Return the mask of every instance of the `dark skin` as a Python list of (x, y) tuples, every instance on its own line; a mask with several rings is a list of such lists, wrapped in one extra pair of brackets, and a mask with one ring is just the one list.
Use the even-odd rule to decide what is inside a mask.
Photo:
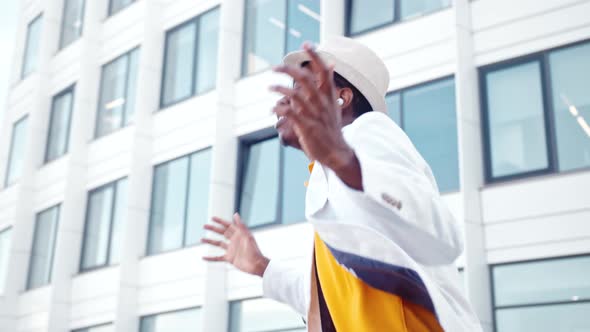
[[(294, 87), (270, 86), (271, 90), (283, 96), (272, 109), (278, 120), (276, 126), (282, 144), (302, 150), (309, 158), (332, 170), (340, 179), (350, 187), (359, 191), (363, 191), (361, 167), (354, 151), (345, 141), (341, 129), (355, 120), (352, 105), (354, 94), (350, 88), (339, 88), (335, 85), (333, 67), (326, 64), (315, 51), (311, 45), (306, 43), (303, 47), (311, 59), (308, 66), (300, 67), (284, 65), (276, 67), (274, 71), (288, 75), (294, 80)], [(262, 277), (270, 260), (262, 254), (252, 234), (242, 221), (238, 213), (234, 213), (233, 222), (216, 217), (211, 218), (215, 224), (204, 225), (205, 229), (223, 236), (226, 241), (203, 238), (202, 242), (224, 249), (226, 254), (218, 256), (209, 256), (202, 259), (212, 262), (227, 262), (244, 272)], [(342, 106), (337, 104), (338, 97), (343, 100)]]

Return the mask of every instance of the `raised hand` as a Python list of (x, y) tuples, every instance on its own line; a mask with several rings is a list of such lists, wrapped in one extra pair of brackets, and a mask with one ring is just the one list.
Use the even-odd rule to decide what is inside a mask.
[(211, 218), (217, 225), (208, 224), (203, 227), (207, 230), (212, 231), (223, 236), (228, 241), (222, 240), (215, 240), (207, 238), (202, 238), (201, 242), (221, 248), (225, 250), (225, 254), (220, 256), (211, 256), (203, 257), (204, 260), (212, 262), (228, 262), (241, 271), (255, 275), (262, 276), (268, 265), (269, 261), (261, 252), (252, 234), (245, 224), (242, 222), (239, 213), (233, 214), (233, 222), (229, 222), (218, 217)]

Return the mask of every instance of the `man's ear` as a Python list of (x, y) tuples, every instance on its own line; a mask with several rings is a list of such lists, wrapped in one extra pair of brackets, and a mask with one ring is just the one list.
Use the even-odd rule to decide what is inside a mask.
[(345, 109), (349, 107), (353, 101), (354, 95), (353, 91), (349, 88), (347, 87), (339, 90), (338, 96), (336, 97), (341, 98), (342, 98), (344, 102), (341, 106), (342, 109)]

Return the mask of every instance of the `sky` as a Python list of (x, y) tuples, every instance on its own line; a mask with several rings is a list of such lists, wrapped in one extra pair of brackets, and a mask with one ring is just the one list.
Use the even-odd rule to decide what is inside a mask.
[(6, 98), (10, 83), (11, 68), (12, 64), (15, 41), (19, 4), (21, 0), (1, 0), (0, 3), (0, 84), (0, 122), (1, 124), (5, 112), (7, 99)]

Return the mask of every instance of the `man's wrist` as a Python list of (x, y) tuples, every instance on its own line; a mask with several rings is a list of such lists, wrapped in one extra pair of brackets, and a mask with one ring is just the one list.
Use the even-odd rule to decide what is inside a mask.
[(254, 276), (255, 275), (262, 277), (263, 277), (264, 273), (266, 270), (268, 266), (270, 261), (267, 257), (263, 256), (259, 258), (255, 264), (254, 272)]

